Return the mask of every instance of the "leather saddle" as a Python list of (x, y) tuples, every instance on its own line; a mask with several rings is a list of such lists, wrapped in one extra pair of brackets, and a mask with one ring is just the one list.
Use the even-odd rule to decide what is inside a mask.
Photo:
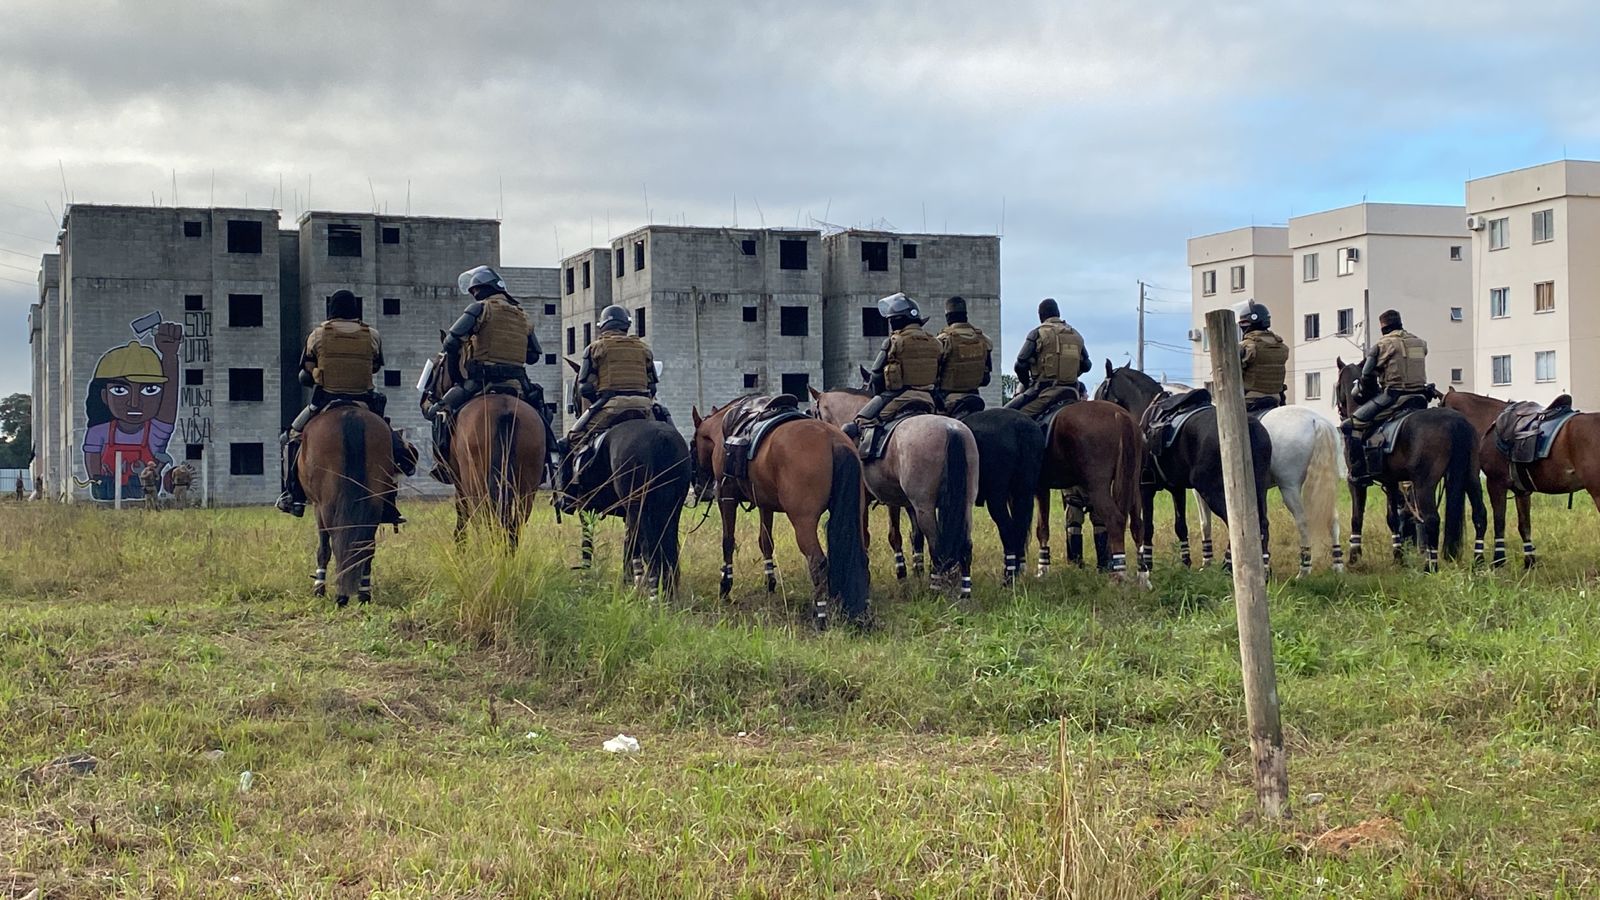
[(1035, 419), (1048, 437), (1055, 418), (1066, 408), (1082, 399), (1082, 395), (1075, 386), (1065, 390), (1061, 396), (1041, 413)]
[(984, 410), (986, 406), (982, 398), (975, 394), (962, 395), (952, 403), (947, 403), (944, 410), (945, 415), (961, 420), (971, 415)]
[(1580, 412), (1573, 409), (1570, 395), (1563, 394), (1546, 407), (1527, 401), (1509, 404), (1496, 419), (1491, 429), (1498, 448), (1512, 464), (1511, 471), (1513, 486), (1525, 491), (1531, 488), (1527, 480), (1526, 466), (1549, 456), (1556, 438), (1567, 423)]
[(934, 413), (932, 406), (919, 402), (904, 407), (893, 419), (866, 425), (862, 430), (858, 444), (859, 454), (864, 462), (880, 459), (884, 454), (893, 432), (901, 423), (916, 416)]
[(723, 422), (724, 470), (726, 477), (743, 480), (748, 479), (748, 467), (767, 435), (779, 425), (808, 417), (799, 408), (799, 399), (787, 393), (769, 397), (751, 397), (737, 403), (725, 414)]
[(1189, 419), (1199, 412), (1213, 407), (1213, 399), (1208, 389), (1200, 388), (1178, 394), (1159, 398), (1151, 404), (1145, 412), (1143, 426), (1148, 446), (1153, 454), (1163, 453), (1170, 448)]

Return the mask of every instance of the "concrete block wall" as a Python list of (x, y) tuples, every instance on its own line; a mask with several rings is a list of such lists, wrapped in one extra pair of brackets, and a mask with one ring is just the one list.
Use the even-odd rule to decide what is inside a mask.
[(58, 253), (42, 255), (39, 278), (39, 300), (30, 323), (30, 336), (34, 367), (33, 409), (35, 433), (35, 472), (45, 478), (49, 496), (60, 497), (64, 485), (61, 425), (63, 396), (60, 388), (62, 367), (60, 328), (60, 261)]
[(560, 350), (562, 316), (558, 286), (560, 269), (548, 267), (521, 267), (503, 266), (498, 269), (513, 296), (518, 299), (533, 325), (544, 355), (539, 362), (528, 367), (530, 378), (544, 389), (546, 406), (553, 415), (553, 427), (560, 429), (563, 403), (560, 398), (562, 380)]
[[(558, 343), (551, 346), (558, 355), (559, 394), (551, 399), (558, 404), (563, 432), (570, 427), (574, 417), (568, 415), (567, 408), (576, 374), (565, 360), (579, 362), (586, 343), (585, 335), (590, 335), (601, 311), (613, 303), (615, 278), (626, 275), (629, 266), (614, 266), (615, 252), (611, 247), (589, 248), (564, 258), (557, 270), (557, 288), (561, 294), (560, 305), (561, 319)], [(590, 275), (586, 283), (583, 274), (586, 266)], [(568, 272), (571, 272), (571, 290), (567, 285)]]

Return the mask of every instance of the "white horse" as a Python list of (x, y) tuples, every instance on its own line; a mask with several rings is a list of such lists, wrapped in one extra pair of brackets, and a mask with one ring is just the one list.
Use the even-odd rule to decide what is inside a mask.
[[(1330, 420), (1306, 408), (1290, 406), (1271, 410), (1259, 418), (1268, 433), (1272, 448), (1271, 468), (1272, 486), (1278, 487), (1284, 503), (1293, 516), (1300, 539), (1300, 575), (1308, 575), (1311, 570), (1313, 523), (1326, 523), (1333, 570), (1343, 573), (1344, 565), (1337, 511), (1338, 489), (1348, 479), (1341, 432)], [(1197, 495), (1202, 541), (1202, 565), (1209, 565), (1213, 559), (1211, 513)], [(1189, 386), (1178, 383), (1163, 383), (1163, 388), (1174, 393), (1190, 390)]]

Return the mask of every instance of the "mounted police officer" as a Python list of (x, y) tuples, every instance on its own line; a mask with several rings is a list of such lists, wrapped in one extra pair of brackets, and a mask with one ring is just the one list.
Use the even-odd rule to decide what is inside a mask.
[(1091, 364), (1082, 335), (1062, 320), (1056, 299), (1048, 298), (1040, 302), (1038, 309), (1040, 324), (1027, 335), (1019, 352), (1014, 369), (1023, 390), (1007, 404), (1008, 408), (1017, 409), (1032, 418), (1037, 418), (1064, 400), (1076, 401), (1082, 398), (1082, 390), (1078, 377), (1090, 370)]
[[(360, 403), (382, 418), (388, 398), (374, 387), (373, 375), (385, 366), (381, 342), (378, 331), (360, 320), (360, 300), (348, 290), (339, 290), (329, 297), (326, 308), (328, 319), (314, 329), (309, 336), (301, 359), (300, 384), (312, 389), (311, 401), (292, 422), (284, 438), (283, 491), (276, 505), (278, 509), (298, 517), (304, 514), (305, 499), (298, 475), (298, 454), (302, 432), (313, 416), (335, 400), (348, 400)], [(401, 471), (408, 475), (415, 473), (416, 451), (391, 429), (394, 458)], [(399, 513), (389, 501), (385, 520), (399, 524)]]
[(1240, 304), (1236, 310), (1241, 331), (1240, 354), (1247, 414), (1256, 415), (1281, 406), (1286, 389), (1287, 366), (1290, 347), (1270, 329), (1271, 319), (1270, 312), (1264, 305), (1251, 299)]
[(1373, 426), (1388, 417), (1385, 413), (1401, 399), (1410, 396), (1426, 396), (1430, 391), (1426, 369), (1427, 344), (1423, 339), (1404, 330), (1400, 312), (1391, 309), (1382, 313), (1379, 319), (1382, 336), (1366, 354), (1355, 397), (1358, 402), (1364, 401), (1342, 425), (1347, 432), (1363, 439)]
[(891, 420), (913, 405), (925, 406), (930, 413), (938, 407), (932, 395), (937, 386), (942, 350), (941, 342), (923, 328), (924, 320), (916, 303), (902, 292), (879, 300), (878, 311), (889, 323), (892, 332), (884, 341), (869, 371), (869, 387), (877, 395), (859, 411), (854, 422), (848, 423), (844, 431), (854, 439), (868, 426)]
[(571, 479), (569, 460), (587, 444), (591, 435), (603, 432), (627, 413), (634, 412), (670, 422), (670, 414), (655, 402), (658, 380), (653, 353), (644, 340), (629, 333), (631, 318), (621, 306), (611, 305), (604, 309), (599, 320), (597, 338), (585, 348), (574, 384), (574, 396), (569, 404), (569, 413), (576, 414), (579, 396), (590, 404), (557, 447), (563, 458), (558, 489)]
[(948, 298), (945, 305), (946, 326), (937, 337), (941, 350), (937, 379), (938, 399), (944, 412), (958, 417), (983, 410), (984, 402), (977, 390), (990, 384), (992, 375), (992, 343), (982, 331), (969, 323), (966, 301), (961, 296)]
[(544, 418), (546, 414), (542, 388), (529, 379), (525, 366), (540, 361), (543, 352), (529, 318), (497, 272), (489, 266), (478, 266), (458, 276), (458, 289), (474, 299), (447, 332), (443, 342), (446, 365), (465, 374), (466, 380), (452, 387), (431, 409), (435, 460), (430, 476), (443, 483), (449, 483), (448, 459), (454, 414), (468, 401), (492, 386), (509, 385)]

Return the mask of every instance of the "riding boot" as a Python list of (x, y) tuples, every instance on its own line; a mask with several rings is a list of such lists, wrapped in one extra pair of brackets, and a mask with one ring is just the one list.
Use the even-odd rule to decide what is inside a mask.
[(283, 480), (282, 491), (275, 505), (278, 510), (299, 517), (303, 516), (305, 509), (305, 500), (298, 476), (298, 453), (300, 446), (300, 439), (286, 437), (283, 444)]
[(443, 484), (453, 484), (453, 479), (448, 465), (451, 430), (448, 412), (440, 410), (434, 414), (432, 422), (432, 436), (434, 447), (434, 463), (429, 473), (430, 477)]
[(574, 477), (573, 467), (577, 464), (567, 439), (560, 439), (556, 444), (557, 459), (552, 487), (552, 504), (560, 511), (567, 514), (575, 514), (578, 510), (577, 498), (567, 491)]
[(385, 491), (381, 498), (383, 507), (379, 523), (392, 525), (398, 533), (399, 526), (408, 522), (399, 511), (396, 502), (396, 491)]
[(392, 452), (398, 469), (408, 477), (415, 476), (418, 453), (415, 447), (406, 442), (398, 430), (391, 428)]

